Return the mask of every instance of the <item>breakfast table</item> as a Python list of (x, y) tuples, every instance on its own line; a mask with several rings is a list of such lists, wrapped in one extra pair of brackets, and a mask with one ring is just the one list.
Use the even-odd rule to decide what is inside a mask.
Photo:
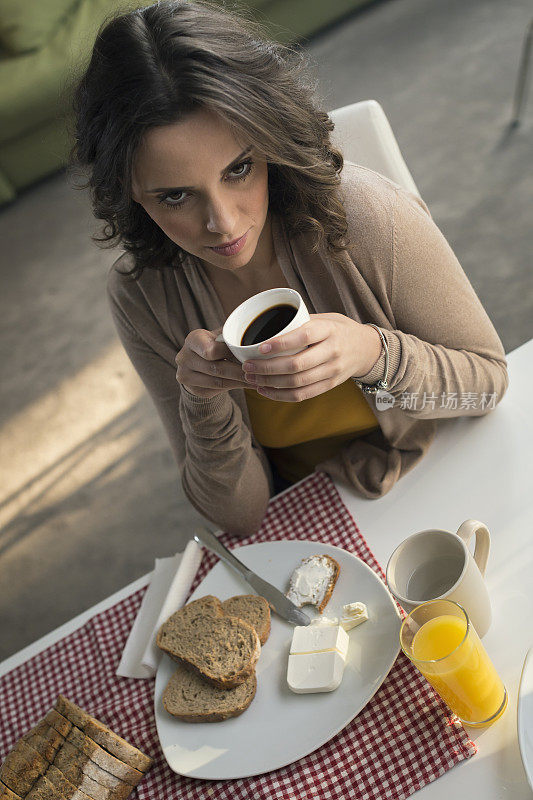
[[(482, 417), (461, 417), (441, 421), (435, 440), (424, 459), (383, 497), (377, 500), (367, 500), (355, 495), (350, 487), (336, 482), (335, 487), (382, 569), (399, 543), (412, 533), (432, 528), (456, 531), (465, 519), (475, 519), (485, 523), (491, 534), (491, 551), (485, 577), (492, 603), (493, 621), (483, 643), (505, 684), (509, 695), (509, 705), (503, 716), (489, 728), (466, 728), (468, 736), (475, 744), (478, 751), (414, 793), (422, 800), (445, 800), (454, 795), (458, 797), (478, 796), (488, 800), (525, 800), (533, 795), (521, 759), (517, 734), (517, 700), (522, 666), (527, 652), (533, 644), (533, 596), (531, 577), (533, 569), (533, 497), (529, 456), (533, 443), (533, 423), (528, 412), (533, 390), (533, 343), (532, 339), (507, 355), (510, 383), (506, 395), (494, 410)], [(0, 679), (80, 628), (89, 620), (139, 591), (151, 581), (150, 572), (4, 661), (0, 665)]]

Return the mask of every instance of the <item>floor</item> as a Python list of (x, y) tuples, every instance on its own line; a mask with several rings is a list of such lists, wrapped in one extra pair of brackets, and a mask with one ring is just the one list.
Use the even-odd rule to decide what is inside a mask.
[[(154, 559), (180, 551), (199, 517), (183, 497), (165, 436), (150, 402), (116, 338), (104, 297), (105, 276), (118, 251), (99, 249), (89, 238), (97, 229), (85, 194), (74, 190), (62, 172), (33, 187), (0, 212), (2, 250), (0, 435), (3, 471), (0, 502), (0, 661), (153, 568)], [(319, 78), (324, 107), (330, 109), (371, 97), (382, 103), (415, 180), (436, 221), (456, 253), (509, 352), (533, 336), (533, 286), (530, 239), (533, 186), (533, 99), (526, 108), (521, 126), (511, 132), (508, 125), (521, 44), (531, 12), (530, 0), (432, 0), (387, 0), (348, 17), (306, 43)]]

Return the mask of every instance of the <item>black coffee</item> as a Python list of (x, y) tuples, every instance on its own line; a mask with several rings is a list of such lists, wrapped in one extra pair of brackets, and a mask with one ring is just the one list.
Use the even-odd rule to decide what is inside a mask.
[(288, 304), (280, 304), (267, 309), (257, 316), (247, 327), (241, 339), (240, 345), (244, 346), (257, 344), (266, 340), (276, 335), (286, 327), (290, 323), (297, 313), (297, 309), (293, 306)]

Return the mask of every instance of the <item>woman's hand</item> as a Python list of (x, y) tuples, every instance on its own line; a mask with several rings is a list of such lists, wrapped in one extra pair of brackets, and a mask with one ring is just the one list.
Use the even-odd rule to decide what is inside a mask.
[(177, 367), (176, 378), (178, 382), (192, 394), (206, 398), (211, 398), (230, 389), (243, 388), (250, 388), (245, 381), (241, 363), (237, 361), (224, 342), (216, 342), (216, 338), (222, 329), (211, 331), (201, 329), (192, 330), (187, 336), (182, 348), (175, 357)]
[[(243, 364), (248, 386), (254, 386), (260, 394), (272, 399), (290, 402), (298, 402), (318, 395), (335, 387), (350, 378), (362, 376), (368, 373), (380, 356), (382, 346), (381, 339), (374, 327), (363, 325), (339, 313), (310, 314), (310, 321), (294, 331), (275, 338), (267, 344), (261, 345), (260, 350), (277, 356), (263, 360), (250, 360)], [(308, 347), (295, 355), (287, 356), (277, 355), (287, 351), (304, 346)]]

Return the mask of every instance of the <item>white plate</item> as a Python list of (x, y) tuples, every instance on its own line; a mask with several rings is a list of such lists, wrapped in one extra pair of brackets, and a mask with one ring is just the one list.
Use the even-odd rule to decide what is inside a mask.
[(522, 672), (519, 691), (517, 721), (519, 745), (522, 759), (530, 786), (533, 790), (533, 646), (528, 652), (525, 659)]
[[(240, 716), (216, 723), (186, 723), (172, 717), (162, 706), (162, 693), (177, 665), (165, 654), (157, 672), (155, 688), (155, 714), (158, 734), (165, 757), (173, 771), (186, 776), (208, 779), (232, 779), (256, 775), (282, 767), (314, 751), (344, 728), (366, 705), (384, 681), (398, 655), (401, 620), (394, 601), (385, 585), (367, 565), (354, 555), (337, 547), (310, 541), (277, 541), (243, 546), (232, 551), (252, 570), (281, 590), (286, 592), (290, 575), (302, 558), (321, 553), (329, 554), (340, 563), (340, 574), (331, 598), (324, 612), (324, 616), (339, 616), (344, 604), (360, 600), (367, 604), (370, 620), (349, 631), (350, 643), (343, 681), (334, 692), (295, 695), (288, 687), (286, 679), (289, 649), (294, 626), (272, 613), (271, 633), (262, 650), (257, 666), (257, 692), (249, 708)], [(252, 593), (251, 587), (233, 570), (219, 560), (190, 597), (191, 601), (210, 593), (224, 600), (233, 595)], [(304, 607), (311, 617), (319, 615), (314, 607)]]

